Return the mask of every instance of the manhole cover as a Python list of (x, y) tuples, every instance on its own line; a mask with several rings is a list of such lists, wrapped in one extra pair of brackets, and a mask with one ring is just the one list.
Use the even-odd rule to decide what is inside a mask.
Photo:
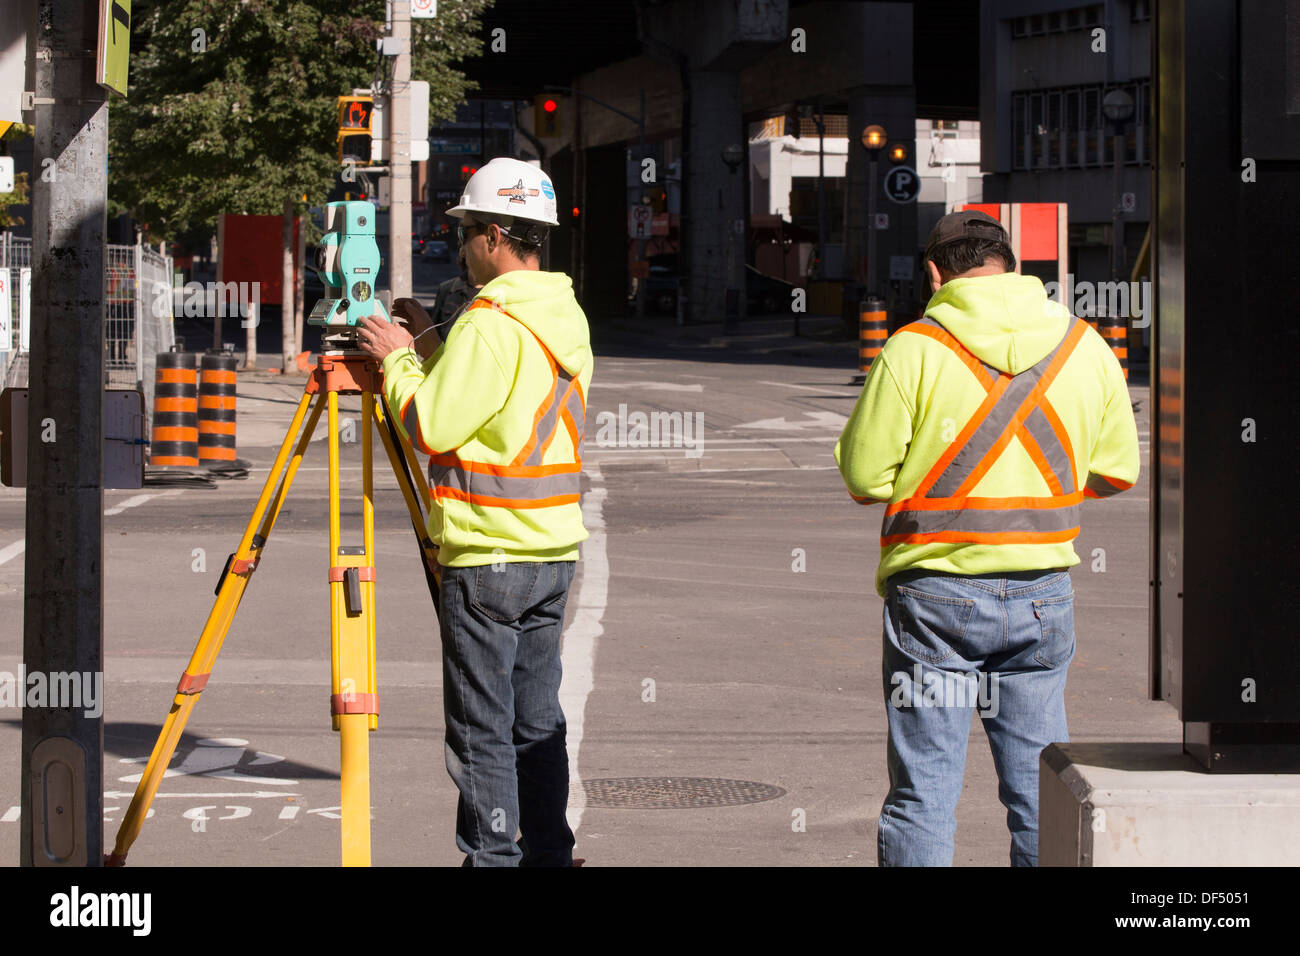
[(771, 800), (784, 795), (786, 791), (779, 787), (751, 781), (711, 778), (683, 777), (678, 778), (656, 777), (652, 778), (608, 778), (583, 781), (588, 807), (622, 809), (683, 809), (745, 805)]

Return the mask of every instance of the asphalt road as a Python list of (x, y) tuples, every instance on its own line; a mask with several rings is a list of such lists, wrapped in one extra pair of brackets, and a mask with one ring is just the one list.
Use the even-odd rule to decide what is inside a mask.
[[(789, 337), (784, 325), (769, 323), (731, 341), (672, 330), (604, 336), (590, 398), (583, 502), (589, 530), (566, 630), (564, 699), (575, 767), (570, 814), (587, 865), (875, 865), (875, 816), (887, 789), (884, 706), (879, 681), (881, 603), (873, 591), (880, 512), (851, 502), (834, 467), (830, 451), (854, 400), (852, 347)], [(329, 728), (326, 464), (321, 427), (145, 827), (130, 856), (132, 865), (333, 865), (339, 861), (338, 737)], [(244, 526), (303, 381), (246, 376), (239, 385), (239, 453), (256, 465), (251, 479), (207, 489), (112, 491), (105, 494), (106, 846), (112, 839), (211, 604), (217, 576)], [(439, 650), (435, 621), (397, 484), (385, 468), (377, 469), (379, 731), (371, 736), (374, 863), (385, 865), (455, 865), (461, 860), (453, 840), (455, 793), (443, 765)], [(1181, 729), (1172, 707), (1146, 699), (1148, 475), (1132, 491), (1105, 502), (1087, 501), (1075, 570), (1077, 651), (1066, 694), (1072, 736), (1076, 741), (1177, 740)], [(976, 718), (958, 821), (956, 864), (1006, 866), (1009, 843), (988, 746)], [(16, 672), (21, 658), (23, 492), (0, 487), (0, 671)], [(0, 710), (0, 865), (18, 861), (19, 713)], [(360, 443), (344, 446), (344, 538), (359, 536)], [(665, 413), (655, 448), (619, 443), (619, 421), (635, 428), (637, 413)], [(1133, 387), (1145, 455), (1149, 433), (1146, 387)], [(1105, 571), (1094, 571), (1095, 548), (1104, 550)]]

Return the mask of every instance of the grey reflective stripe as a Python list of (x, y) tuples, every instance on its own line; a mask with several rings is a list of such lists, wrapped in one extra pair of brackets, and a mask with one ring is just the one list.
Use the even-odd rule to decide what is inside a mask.
[[(960, 342), (945, 329), (943, 325), (932, 318), (928, 316), (924, 316), (915, 323), (940, 330), (954, 339), (954, 341), (958, 341), (958, 345), (964, 349)], [(995, 380), (1000, 376), (1000, 371), (994, 367), (984, 362), (972, 353), (970, 353), (990, 377)]]
[(420, 442), (419, 427), (415, 401), (413, 397), (408, 404), (406, 410), (402, 416), (402, 424), (413, 446), (419, 447)]
[(938, 511), (901, 511), (885, 518), (882, 528), (882, 538), (903, 535), (932, 534), (947, 531), (966, 532), (1007, 533), (1027, 532), (1042, 533), (1071, 530), (1080, 525), (1078, 504), (1056, 508), (1040, 509), (961, 509)]
[(1086, 482), (1086, 487), (1100, 497), (1107, 497), (1119, 493), (1127, 488), (1117, 487), (1105, 478), (1099, 475), (1090, 472)]
[(580, 473), (576, 471), (537, 477), (505, 476), (471, 471), (457, 467), (447, 468), (435, 486), (453, 489), (475, 496), (520, 500), (538, 500), (560, 496), (577, 496), (580, 491)]
[(536, 427), (533, 448), (523, 464), (533, 466), (543, 464), (543, 449), (548, 443), (558, 426), (558, 419), (564, 394), (574, 377), (557, 364), (557, 380), (547, 410)]
[(580, 443), (585, 432), (585, 411), (579, 389), (580, 385), (570, 393), (565, 406), (574, 424)]
[(1017, 411), (1041, 379), (1069, 336), (1070, 330), (1050, 353), (1029, 369), (1011, 378), (1005, 390), (993, 407), (925, 495), (930, 498), (941, 498), (953, 496), (1009, 426)]
[(1062, 489), (1063, 493), (1070, 494), (1077, 490), (1075, 486), (1072, 467), (1067, 454), (1058, 437), (1040, 408), (1036, 407), (1025, 420), (1025, 428), (1037, 443)]

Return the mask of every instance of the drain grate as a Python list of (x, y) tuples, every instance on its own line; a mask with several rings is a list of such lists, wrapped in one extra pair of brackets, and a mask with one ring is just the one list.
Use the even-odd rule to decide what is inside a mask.
[(588, 807), (619, 809), (687, 809), (747, 805), (775, 799), (786, 794), (783, 788), (752, 781), (691, 777), (632, 777), (583, 780)]

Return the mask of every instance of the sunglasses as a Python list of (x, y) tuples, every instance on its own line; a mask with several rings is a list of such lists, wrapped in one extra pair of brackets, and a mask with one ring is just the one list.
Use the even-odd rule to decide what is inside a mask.
[(467, 237), (471, 238), (476, 234), (488, 228), (488, 224), (476, 223), (472, 223), (470, 226), (458, 225), (457, 230), (457, 234), (458, 244), (462, 246), (465, 244)]

